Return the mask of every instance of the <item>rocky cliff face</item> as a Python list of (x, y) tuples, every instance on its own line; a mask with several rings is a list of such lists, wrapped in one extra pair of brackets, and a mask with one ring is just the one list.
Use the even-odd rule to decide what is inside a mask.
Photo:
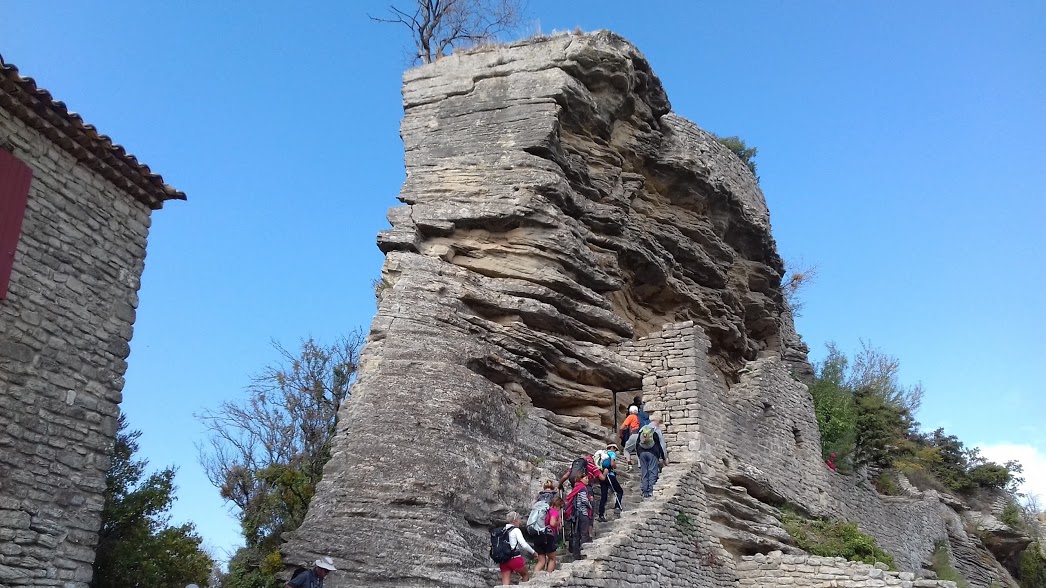
[[(648, 511), (642, 530), (669, 555), (652, 559), (637, 550), (628, 533), (601, 539), (607, 557), (546, 580), (552, 586), (613, 579), (617, 586), (738, 586), (735, 557), (789, 547), (787, 536), (774, 521), (775, 506), (788, 502), (814, 514), (856, 517), (912, 570), (947, 533), (940, 502), (906, 499), (887, 504), (867, 485), (860, 488), (823, 468), (810, 397), (801, 381), (811, 370), (780, 290), (783, 265), (775, 249), (764, 198), (746, 166), (696, 125), (673, 114), (661, 84), (640, 52), (620, 37), (602, 32), (540, 39), (459, 54), (405, 73), (403, 131), (407, 178), (378, 245), (386, 254), (379, 305), (350, 402), (342, 408), (334, 451), (305, 523), (285, 547), (285, 561), (298, 562), (330, 553), (344, 569), (329, 582), (336, 586), (490, 586), (487, 530), (509, 511), (526, 509), (540, 480), (559, 476), (569, 460), (606, 443), (621, 407), (638, 394), (665, 417), (675, 462)], [(926, 531), (906, 532), (913, 520)], [(695, 524), (674, 525), (679, 514)], [(642, 561), (643, 575), (628, 574)]]

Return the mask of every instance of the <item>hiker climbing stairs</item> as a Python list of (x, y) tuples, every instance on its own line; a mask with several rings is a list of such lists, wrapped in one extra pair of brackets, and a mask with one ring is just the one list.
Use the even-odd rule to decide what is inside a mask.
[[(682, 579), (694, 577), (693, 573), (720, 573), (706, 562), (729, 556), (708, 532), (710, 521), (698, 513), (706, 512), (703, 492), (695, 464), (684, 462), (670, 464), (662, 473), (651, 498), (641, 499), (639, 467), (634, 467), (632, 471), (622, 468), (619, 475), (625, 494), (621, 514), (611, 514), (611, 504), (608, 498), (607, 523), (594, 522), (593, 540), (582, 548), (583, 559), (575, 561), (567, 554), (560, 553), (560, 564), (554, 573), (537, 573), (526, 585), (542, 587), (560, 587), (585, 585), (597, 580), (615, 579), (614, 586), (684, 586)], [(703, 564), (706, 569), (695, 572)]]

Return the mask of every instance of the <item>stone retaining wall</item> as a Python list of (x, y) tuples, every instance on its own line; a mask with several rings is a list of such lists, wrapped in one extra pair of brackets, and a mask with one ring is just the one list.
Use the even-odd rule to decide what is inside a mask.
[(0, 586), (83, 586), (90, 582), (110, 449), (112, 445), (135, 315), (151, 212), (148, 207), (86, 167), (4, 109), (0, 108), (0, 144), (12, 147), (13, 154), (32, 168), (33, 177), (7, 298), (0, 301), (0, 563)]
[(848, 561), (843, 558), (834, 558), (800, 555), (784, 555), (780, 552), (773, 552), (767, 555), (744, 556), (737, 567), (741, 587), (751, 586), (766, 588), (803, 586), (812, 588), (821, 587), (841, 587), (846, 588), (894, 586), (904, 588), (956, 588), (956, 582), (925, 579), (916, 579), (912, 572), (889, 571), (884, 564), (871, 565)]
[(710, 341), (701, 328), (688, 321), (664, 326), (660, 332), (621, 345), (618, 351), (622, 356), (649, 366), (643, 381), (643, 394), (648, 410), (663, 417), (670, 453), (690, 452), (709, 466), (717, 484), (744, 486), (752, 496), (771, 504), (791, 503), (816, 516), (853, 520), (895, 557), (901, 570), (916, 571), (938, 543), (947, 540), (947, 507), (938, 501), (880, 496), (865, 480), (831, 471), (823, 464), (817, 425), (809, 392), (776, 353), (747, 363), (733, 381), (709, 362)]

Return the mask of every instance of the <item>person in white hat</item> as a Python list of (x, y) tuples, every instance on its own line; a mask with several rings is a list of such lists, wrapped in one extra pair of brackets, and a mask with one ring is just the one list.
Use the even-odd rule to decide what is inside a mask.
[(322, 588), (324, 579), (329, 573), (337, 570), (331, 557), (327, 556), (316, 560), (312, 570), (306, 570), (296, 574), (286, 583), (284, 588)]

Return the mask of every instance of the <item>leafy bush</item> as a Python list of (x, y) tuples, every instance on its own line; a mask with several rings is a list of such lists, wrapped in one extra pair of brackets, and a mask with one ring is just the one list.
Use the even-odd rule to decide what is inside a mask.
[(961, 576), (951, 563), (947, 543), (941, 542), (937, 547), (933, 555), (932, 562), (932, 570), (937, 574), (939, 579), (954, 582), (958, 585), (958, 588), (970, 588), (970, 584)]
[(1043, 551), (1041, 547), (1038, 543), (1033, 543), (1021, 554), (1018, 566), (1018, 582), (1022, 588), (1046, 588), (1046, 558), (1043, 557)]
[(919, 462), (903, 460), (895, 463), (897, 470), (904, 474), (913, 485), (921, 491), (934, 490), (941, 492), (947, 492), (948, 490), (934, 475)]
[(795, 542), (796, 546), (814, 555), (829, 557), (843, 557), (849, 560), (871, 564), (880, 562), (888, 565), (890, 569), (897, 569), (893, 557), (878, 546), (874, 538), (860, 531), (855, 523), (840, 521), (830, 521), (805, 518), (793, 512), (783, 511), (782, 520), (785, 529)]
[(900, 494), (900, 487), (897, 480), (896, 473), (890, 470), (882, 471), (872, 482), (878, 492), (883, 495), (892, 496), (896, 496)]
[(1003, 490), (1014, 492), (1023, 479), (1019, 474), (1024, 470), (1021, 464), (1015, 461), (1009, 461), (1002, 465), (990, 462), (981, 456), (978, 448), (967, 448), (955, 435), (945, 435), (944, 430), (940, 428), (928, 434), (910, 434), (909, 436), (916, 448), (905, 460), (926, 469), (949, 491), (970, 495), (981, 488)]
[(262, 571), (257, 563), (252, 563), (247, 555), (249, 548), (241, 548), (229, 563), (229, 572), (222, 584), (222, 588), (279, 588), (285, 584), (273, 575)]
[(1003, 509), (1000, 516), (1000, 521), (1012, 528), (1018, 528), (1023, 523), (1021, 509), (1011, 500)]
[(993, 462), (989, 462), (983, 464), (977, 465), (969, 470), (969, 476), (972, 482), (978, 486), (985, 488), (989, 488), (1001, 490), (1007, 487), (1010, 482), (1012, 475), (1010, 470), (1007, 466), (997, 464)]

